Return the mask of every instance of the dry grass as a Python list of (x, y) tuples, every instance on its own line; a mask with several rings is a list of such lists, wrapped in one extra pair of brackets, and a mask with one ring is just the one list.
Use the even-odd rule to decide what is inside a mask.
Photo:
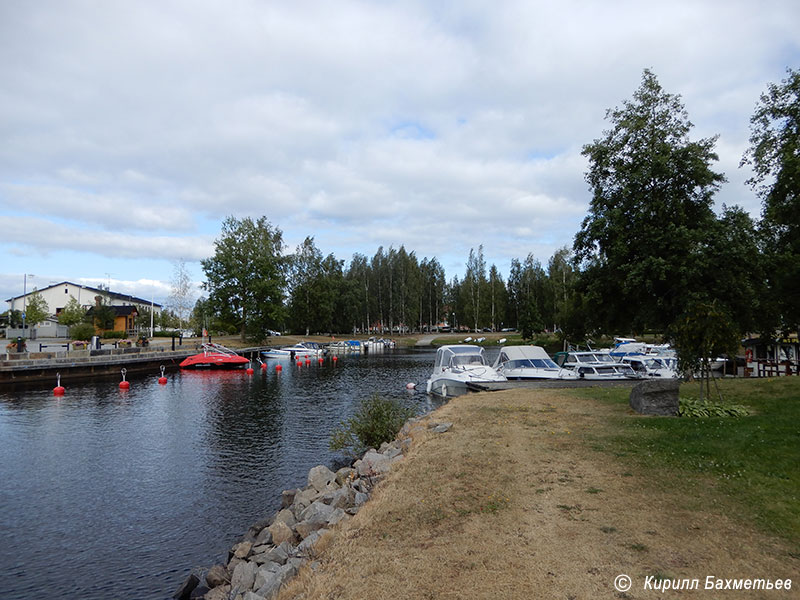
[[(568, 391), (516, 390), (458, 397), (432, 415), (438, 421), (454, 421), (454, 428), (444, 435), (419, 434), (408, 456), (377, 489), (362, 511), (319, 545), (317, 570), (306, 569), (279, 595), (280, 600), (296, 599), (435, 598), (661, 598), (660, 592), (641, 590), (646, 575), (669, 578), (742, 577), (794, 578), (794, 591), (768, 592), (770, 598), (794, 597), (800, 584), (798, 561), (789, 557), (782, 543), (728, 518), (720, 499), (700, 482), (667, 485), (589, 448), (590, 442), (605, 426), (608, 416), (621, 408), (571, 396)], [(625, 595), (614, 590), (613, 579), (622, 572), (631, 576), (635, 586)], [(682, 597), (713, 597), (716, 592), (680, 592)]]

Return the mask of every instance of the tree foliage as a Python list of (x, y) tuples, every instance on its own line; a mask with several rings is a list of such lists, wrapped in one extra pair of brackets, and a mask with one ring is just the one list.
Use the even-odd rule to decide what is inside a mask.
[(201, 262), (206, 278), (204, 287), (209, 293), (209, 300), (217, 313), (226, 321), (235, 323), (243, 340), (249, 338), (258, 340), (265, 337), (267, 329), (276, 327), (283, 318), (283, 303), (285, 283), (282, 232), (271, 225), (264, 215), (255, 221), (249, 217), (238, 219), (230, 215), (223, 223), (221, 235), (215, 242), (215, 255)]
[(785, 330), (796, 330), (800, 322), (800, 71), (789, 69), (787, 78), (779, 84), (769, 84), (766, 93), (762, 94), (750, 122), (751, 128), (750, 145), (741, 162), (752, 166), (754, 175), (747, 181), (763, 201), (761, 228), (763, 239), (767, 282), (770, 289), (768, 295), (773, 304), (764, 314), (775, 315), (775, 319), (763, 328), (779, 327)]
[(716, 221), (711, 206), (713, 195), (724, 178), (709, 167), (718, 158), (713, 150), (716, 138), (691, 141), (689, 135), (692, 125), (679, 97), (664, 92), (653, 73), (645, 69), (640, 87), (628, 102), (606, 113), (612, 127), (602, 137), (583, 147), (590, 164), (586, 177), (592, 193), (589, 215), (584, 220), (574, 242), (575, 259), (584, 267), (579, 287), (591, 309), (592, 325), (618, 331), (654, 329), (667, 331), (684, 311), (693, 291), (704, 289), (706, 283), (700, 265), (707, 234)]
[(70, 296), (69, 300), (62, 310), (58, 313), (58, 322), (63, 325), (70, 326), (83, 322), (87, 311), (81, 305), (74, 296)]
[(26, 302), (25, 319), (27, 326), (34, 327), (43, 321), (50, 315), (47, 303), (38, 291), (34, 290)]

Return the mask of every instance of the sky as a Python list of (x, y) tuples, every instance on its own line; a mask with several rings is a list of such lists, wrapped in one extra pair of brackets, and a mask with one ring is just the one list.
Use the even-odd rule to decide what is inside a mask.
[(545, 265), (555, 250), (570, 245), (589, 207), (590, 193), (584, 178), (588, 165), (580, 150), (607, 130), (606, 111), (630, 99), (649, 68), (667, 93), (680, 95), (693, 125), (691, 140), (717, 136), (718, 170), (729, 179), (716, 196), (716, 204), (739, 205), (758, 218), (761, 203), (744, 183), (750, 172), (738, 166), (750, 136), (749, 121), (760, 95), (800, 65), (800, 4), (796, 0), (548, 1), (408, 1), (124, 0), (1, 0), (0, 21), (0, 300), (66, 280), (167, 303), (177, 266), (183, 260), (196, 287), (204, 280), (200, 260), (211, 257), (225, 217), (265, 217), (282, 232), (288, 253), (310, 235), (321, 252), (349, 262), (355, 252), (371, 257), (378, 249), (403, 246), (420, 259), (437, 257), (449, 278), (463, 276), (470, 249), (483, 245), (485, 260), (507, 278), (511, 260), (532, 254)]

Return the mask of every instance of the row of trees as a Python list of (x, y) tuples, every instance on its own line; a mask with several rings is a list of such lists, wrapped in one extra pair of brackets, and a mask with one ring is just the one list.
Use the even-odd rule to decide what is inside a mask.
[(403, 247), (385, 249), (381, 246), (372, 257), (356, 253), (347, 265), (332, 254), (324, 256), (310, 236), (293, 253), (285, 256), (281, 232), (263, 217), (257, 220), (229, 218), (223, 223), (223, 234), (217, 242), (215, 255), (202, 263), (207, 279), (205, 287), (209, 294), (197, 302), (192, 318), (194, 327), (240, 333), (244, 337), (258, 338), (271, 329), (284, 329), (306, 334), (321, 333), (429, 331), (441, 326), (475, 329), (511, 327), (532, 331), (555, 326), (564, 313), (568, 286), (572, 286), (575, 277), (567, 249), (561, 250), (549, 261), (547, 271), (531, 254), (523, 261), (514, 259), (507, 283), (494, 264), (487, 269), (482, 247), (470, 251), (465, 278), (447, 282), (443, 266), (434, 258), (421, 260)]
[[(283, 233), (265, 218), (226, 218), (212, 258), (203, 261), (208, 297), (198, 301), (193, 316), (196, 326), (236, 330), (244, 337), (261, 338), (268, 329), (278, 328), (307, 333), (328, 332), (425, 330), (444, 323), (472, 329), (514, 327), (528, 335), (542, 329), (559, 329), (572, 340), (594, 331), (626, 333), (657, 331), (684, 346), (704, 344), (692, 352), (698, 356), (728, 351), (744, 331), (796, 330), (800, 316), (800, 78), (800, 73), (789, 69), (787, 79), (762, 94), (751, 122), (751, 145), (741, 162), (754, 168), (750, 184), (765, 206), (758, 223), (740, 208), (723, 206), (719, 215), (713, 209), (714, 196), (726, 177), (714, 170), (716, 138), (690, 140), (692, 124), (679, 96), (664, 92), (653, 72), (645, 69), (640, 88), (622, 106), (607, 111), (608, 131), (582, 149), (590, 164), (586, 176), (592, 195), (590, 207), (571, 248), (558, 250), (544, 265), (532, 255), (513, 260), (505, 281), (495, 264), (487, 267), (482, 246), (470, 251), (464, 276), (448, 280), (437, 258), (420, 258), (403, 248), (379, 248), (372, 258), (356, 253), (347, 265), (332, 254), (324, 256), (309, 236), (292, 255), (284, 255)], [(714, 342), (696, 332), (715, 328)], [(709, 329), (708, 316), (721, 326)]]

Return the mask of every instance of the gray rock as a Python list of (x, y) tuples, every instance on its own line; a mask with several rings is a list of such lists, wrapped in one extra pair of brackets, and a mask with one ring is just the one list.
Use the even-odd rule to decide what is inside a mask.
[(672, 416), (677, 415), (679, 407), (679, 393), (680, 379), (667, 379), (661, 380), (655, 379), (644, 381), (635, 385), (631, 391), (629, 401), (630, 405), (637, 413), (644, 414), (666, 416)]
[(282, 566), (275, 563), (269, 563), (258, 569), (255, 576), (253, 588), (257, 591), (264, 586), (266, 582), (272, 578), (276, 574), (280, 572)]
[(236, 565), (231, 578), (231, 585), (232, 589), (237, 589), (240, 593), (253, 588), (257, 566), (256, 563), (249, 561), (243, 561)]
[(216, 564), (209, 568), (205, 577), (206, 583), (211, 589), (229, 583), (230, 578), (228, 573), (224, 566), (220, 564)]
[(325, 491), (330, 483), (335, 481), (336, 475), (330, 469), (323, 465), (314, 466), (309, 472), (308, 477), (308, 485), (319, 492)]
[(328, 526), (332, 527), (344, 519), (346, 515), (345, 511), (341, 508), (336, 508), (329, 517), (327, 521)]
[[(256, 593), (264, 598), (268, 599), (278, 592), (281, 586), (292, 577), (296, 575), (299, 567), (296, 559), (291, 559), (286, 565), (282, 566), (279, 571), (266, 577), (264, 583), (258, 587)], [(302, 564), (301, 560), (298, 564)]]
[(228, 600), (231, 590), (231, 586), (227, 584), (214, 588), (205, 594), (204, 600)]
[(210, 591), (210, 588), (206, 586), (201, 584), (196, 587), (190, 594), (190, 600), (195, 599), (200, 599), (204, 598), (206, 593)]
[(356, 491), (348, 485), (337, 490), (331, 494), (331, 498), (328, 504), (334, 508), (342, 508), (344, 509), (354, 505)]
[(267, 560), (279, 564), (285, 564), (286, 561), (289, 555), (292, 550), (292, 546), (287, 542), (285, 542), (280, 545), (271, 549), (271, 550), (264, 555)]
[(252, 543), (247, 541), (235, 545), (232, 550), (235, 557), (243, 559), (248, 556), (252, 547)]
[(450, 423), (439, 423), (432, 427), (433, 433), (444, 433), (448, 431), (453, 427), (453, 423), (449, 422)]
[(357, 468), (358, 474), (363, 477), (368, 476), (373, 477), (377, 475), (382, 475), (388, 472), (390, 468), (390, 459), (383, 455), (373, 450), (369, 450), (363, 457)]
[(264, 527), (258, 534), (253, 542), (253, 546), (259, 546), (272, 543), (272, 536), (270, 531), (268, 527)]
[(295, 539), (295, 534), (293, 530), (283, 522), (275, 522), (269, 529), (272, 537), (273, 543), (280, 544), (284, 542), (293, 542)]
[(265, 597), (252, 591), (247, 591), (249, 592), (245, 593), (242, 600), (265, 600)]
[(296, 494), (294, 501), (290, 508), (297, 519), (299, 515), (319, 497), (320, 493), (313, 487), (310, 487)]
[(296, 526), (296, 530), (300, 537), (304, 539), (312, 532), (324, 527), (328, 524), (328, 520), (333, 514), (336, 509), (320, 501), (316, 501), (303, 511), (301, 515), (301, 520)]
[(401, 449), (395, 446), (392, 446), (383, 453), (387, 458), (392, 459), (400, 455), (403, 453)]
[(328, 531), (327, 529), (320, 529), (311, 533), (298, 545), (297, 550), (300, 555), (310, 556), (313, 548), (317, 541), (321, 538), (324, 533)]
[(287, 509), (283, 509), (279, 511), (275, 517), (274, 522), (282, 522), (291, 528), (296, 524), (296, 519), (294, 514), (291, 510)]
[(355, 469), (348, 467), (344, 467), (336, 471), (335, 478), (336, 483), (340, 486), (344, 486), (347, 481), (352, 478), (355, 474)]
[(368, 494), (361, 492), (356, 492), (354, 502), (356, 507), (360, 507), (364, 505), (369, 498)]
[(181, 584), (173, 595), (172, 598), (176, 600), (189, 600), (191, 592), (197, 587), (200, 581), (198, 577), (192, 572)]
[(295, 489), (290, 490), (286, 490), (282, 491), (281, 496), (281, 508), (288, 508), (294, 501), (295, 495), (301, 490)]

